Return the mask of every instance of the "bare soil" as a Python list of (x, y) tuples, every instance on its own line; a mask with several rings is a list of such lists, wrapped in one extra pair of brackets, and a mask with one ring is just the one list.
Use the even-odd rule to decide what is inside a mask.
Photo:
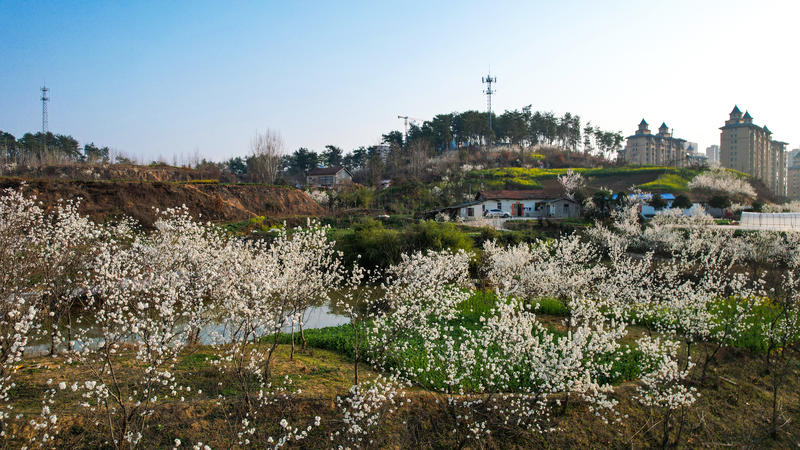
[(145, 226), (151, 226), (156, 216), (155, 207), (161, 210), (186, 205), (193, 216), (214, 222), (229, 222), (260, 216), (276, 219), (310, 216), (316, 217), (325, 215), (324, 209), (304, 192), (290, 187), (249, 184), (189, 183), (150, 181), (101, 181), (42, 179), (0, 178), (0, 188), (17, 188), (24, 184), (24, 192), (34, 194), (45, 207), (51, 208), (56, 206), (60, 200), (81, 200), (79, 211), (100, 222), (122, 216), (133, 217)]

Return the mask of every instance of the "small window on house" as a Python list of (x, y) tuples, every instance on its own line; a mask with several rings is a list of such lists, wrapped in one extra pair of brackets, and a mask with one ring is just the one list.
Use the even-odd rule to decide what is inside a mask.
[(569, 205), (570, 204), (566, 203), (564, 205), (564, 210), (567, 211), (568, 211), (569, 207)]
[(497, 209), (502, 209), (502, 204), (501, 202), (497, 202)]
[(474, 208), (470, 207), (471, 208), (467, 208), (467, 216), (472, 217), (474, 216)]

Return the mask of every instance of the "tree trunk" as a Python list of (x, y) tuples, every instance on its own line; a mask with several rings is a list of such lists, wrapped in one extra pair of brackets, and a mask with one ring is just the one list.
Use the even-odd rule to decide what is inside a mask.
[(710, 364), (714, 359), (716, 355), (721, 348), (723, 344), (718, 344), (714, 351), (710, 354), (706, 353), (706, 358), (703, 365), (700, 380), (700, 384), (703, 385), (707, 372), (708, 367), (709, 369)]
[(269, 379), (271, 374), (270, 371), (270, 364), (274, 351), (278, 344), (278, 331), (276, 331), (274, 335), (273, 342), (268, 352), (268, 355), (264, 367), (264, 377), (267, 381)]
[(304, 322), (300, 321), (299, 326), (300, 335), (302, 343), (301, 348), (302, 350), (306, 350), (307, 346), (307, 341), (304, 335), (304, 330), (303, 323)]
[(670, 428), (669, 424), (671, 417), (671, 411), (667, 410), (664, 416), (663, 431), (662, 443), (661, 444), (662, 449), (668, 449)]
[(690, 361), (691, 347), (691, 342), (687, 341), (686, 342), (686, 362), (683, 370), (687, 370), (689, 366)]
[(70, 351), (72, 350), (71, 335), (72, 337), (71, 328), (71, 309), (70, 307), (67, 311), (67, 350)]
[(359, 344), (357, 332), (357, 327), (353, 326), (354, 334), (354, 346), (353, 344), (354, 352), (354, 384), (357, 385), (359, 384)]
[(295, 351), (295, 329), (294, 322), (292, 322), (291, 327), (291, 345), (290, 360), (293, 360), (293, 358)]
[(54, 356), (56, 353), (56, 337), (58, 332), (57, 328), (58, 324), (58, 319), (54, 318), (54, 323), (52, 324), (50, 349), (49, 354), (49, 356)]

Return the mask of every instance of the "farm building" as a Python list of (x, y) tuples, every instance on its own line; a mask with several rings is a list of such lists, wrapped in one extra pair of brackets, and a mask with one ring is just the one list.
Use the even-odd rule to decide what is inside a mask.
[(580, 216), (580, 205), (575, 201), (565, 197), (555, 196), (549, 196), (543, 190), (501, 190), (499, 191), (481, 191), (475, 196), (475, 200), (470, 202), (445, 208), (439, 211), (449, 215), (454, 218), (459, 217), (466, 219), (483, 217), (489, 210), (498, 209), (509, 214), (513, 217), (546, 218), (571, 218)]
[(325, 168), (318, 168), (312, 169), (307, 172), (307, 185), (311, 187), (332, 187), (344, 183), (348, 183), (352, 181), (352, 176), (346, 168), (342, 167), (327, 167)]

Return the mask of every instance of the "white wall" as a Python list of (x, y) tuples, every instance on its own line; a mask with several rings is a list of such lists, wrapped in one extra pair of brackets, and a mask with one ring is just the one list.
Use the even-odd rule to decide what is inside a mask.
[[(497, 200), (485, 201), (478, 204), (460, 208), (458, 215), (464, 218), (469, 218), (466, 211), (469, 207), (474, 208), (474, 215), (471, 217), (482, 217), (485, 211), (492, 209), (500, 209), (505, 212), (512, 214), (512, 206), (517, 203), (522, 203), (524, 210), (523, 212), (526, 217), (545, 217), (549, 216), (554, 217), (577, 217), (579, 214), (579, 206), (566, 200), (561, 201), (557, 201), (553, 207), (542, 200), (532, 200)], [(569, 211), (564, 211), (563, 206), (564, 203), (570, 203)], [(541, 205), (541, 211), (534, 210), (537, 204)], [(498, 201), (500, 204), (500, 208), (498, 208)]]

